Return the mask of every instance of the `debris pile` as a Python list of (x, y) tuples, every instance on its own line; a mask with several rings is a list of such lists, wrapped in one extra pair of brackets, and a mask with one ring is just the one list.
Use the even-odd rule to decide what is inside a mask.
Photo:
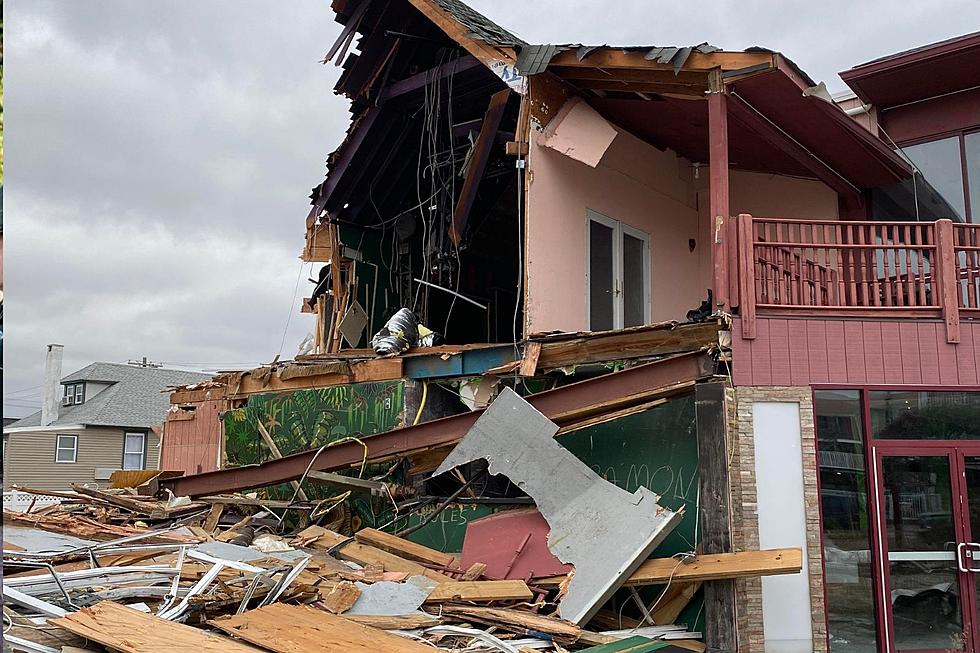
[[(798, 573), (802, 565), (800, 549), (648, 557), (679, 522), (683, 514), (658, 504), (659, 497), (644, 487), (630, 493), (603, 479), (553, 440), (559, 427), (516, 393), (505, 388), (442, 461), (435, 475), (468, 469), (472, 480), (498, 474), (525, 492), (535, 506), (500, 512), (472, 524), (461, 551), (441, 551), (409, 539), (412, 528), (396, 533), (374, 528), (345, 529), (345, 522), (332, 519), (333, 508), (315, 516), (314, 502), (298, 500), (299, 487), (290, 502), (239, 493), (194, 498), (153, 496), (150, 485), (104, 490), (75, 486), (71, 493), (21, 489), (58, 497), (62, 502), (33, 511), (4, 514), (4, 639), (14, 650), (61, 651), (63, 646), (100, 646), (121, 651), (185, 650), (354, 651), (534, 651), (593, 650), (600, 651), (704, 650), (700, 632), (687, 623), (674, 623), (703, 583), (749, 575)], [(616, 591), (625, 591), (638, 619), (608, 605)]]

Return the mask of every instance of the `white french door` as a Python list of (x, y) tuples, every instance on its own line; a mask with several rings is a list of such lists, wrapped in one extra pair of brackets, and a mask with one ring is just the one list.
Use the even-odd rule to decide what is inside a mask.
[(596, 331), (622, 328), (644, 324), (650, 322), (650, 238), (648, 234), (591, 210), (587, 210), (587, 313), (590, 330)]

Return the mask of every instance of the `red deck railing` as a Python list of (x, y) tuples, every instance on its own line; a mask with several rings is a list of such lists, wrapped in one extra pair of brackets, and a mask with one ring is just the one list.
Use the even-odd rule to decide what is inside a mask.
[(949, 342), (959, 342), (959, 314), (974, 312), (980, 317), (980, 225), (955, 224), (948, 220), (933, 222), (903, 222), (816, 220), (795, 220), (740, 215), (727, 229), (735, 238), (738, 262), (728, 268), (736, 275), (739, 292), (731, 300), (741, 313), (743, 337), (754, 338), (755, 314), (808, 315), (871, 317), (944, 318)]

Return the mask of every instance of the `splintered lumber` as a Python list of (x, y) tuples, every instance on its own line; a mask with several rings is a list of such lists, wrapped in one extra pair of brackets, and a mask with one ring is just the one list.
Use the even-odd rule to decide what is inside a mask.
[(420, 612), (415, 614), (397, 615), (390, 616), (386, 615), (344, 615), (345, 619), (367, 626), (384, 630), (410, 630), (426, 628), (441, 624), (443, 620), (437, 617), (432, 617)]
[[(48, 514), (14, 512), (4, 510), (3, 515), (3, 525), (16, 525), (29, 526), (52, 532), (68, 534), (83, 538), (104, 541), (147, 533), (146, 529), (108, 524), (77, 514), (64, 513)], [(148, 543), (157, 542), (197, 542), (201, 539), (172, 532), (158, 534), (144, 541)]]
[(124, 653), (142, 653), (186, 650), (201, 653), (254, 653), (257, 649), (234, 640), (189, 626), (165, 620), (110, 601), (104, 601), (61, 618), (49, 620), (50, 624), (63, 628), (77, 635)]
[(383, 550), (354, 541), (335, 532), (315, 526), (311, 526), (298, 534), (297, 539), (306, 540), (316, 534), (318, 536), (308, 546), (324, 549), (336, 549), (335, 553), (343, 559), (352, 561), (362, 565), (379, 565), (386, 571), (403, 572), (412, 575), (424, 575), (441, 583), (452, 580), (449, 576), (429, 569), (419, 564)]
[(533, 594), (523, 580), (489, 580), (487, 581), (451, 581), (442, 583), (435, 588), (426, 599), (425, 603), (439, 603), (451, 601), (486, 602), (513, 600), (529, 601), (533, 599)]
[(355, 539), (360, 542), (397, 555), (407, 560), (411, 560), (422, 563), (427, 563), (445, 567), (458, 567), (458, 561), (456, 557), (391, 534), (371, 528), (366, 528), (355, 533)]
[(552, 342), (543, 342), (536, 363), (537, 368), (549, 369), (595, 362), (695, 351), (718, 344), (719, 325), (716, 320), (697, 324), (675, 326), (671, 323), (620, 331), (598, 333), (571, 340)]
[(323, 651), (407, 653), (432, 653), (432, 647), (304, 605), (273, 604), (237, 615), (211, 620), (209, 624), (227, 633), (277, 653), (305, 653), (311, 651)]
[(320, 602), (325, 609), (334, 614), (341, 614), (350, 609), (360, 596), (361, 590), (353, 583), (349, 581), (341, 581), (324, 592), (328, 588), (322, 588), (320, 596)]
[[(564, 620), (515, 609), (472, 606), (445, 603), (442, 607), (442, 614), (458, 617), (525, 635), (529, 631), (536, 631), (549, 634), (561, 644), (572, 644), (581, 640), (586, 631), (574, 624)], [(601, 641), (591, 641), (583, 643), (606, 643), (616, 638), (599, 636)], [(599, 635), (590, 632), (590, 636)]]

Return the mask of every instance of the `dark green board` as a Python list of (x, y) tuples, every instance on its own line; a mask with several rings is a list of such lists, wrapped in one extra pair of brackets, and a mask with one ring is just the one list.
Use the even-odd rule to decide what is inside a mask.
[[(272, 454), (265, 445), (257, 429), (257, 421), (262, 423), (283, 455), (316, 448), (349, 436), (362, 437), (387, 431), (402, 426), (404, 407), (404, 384), (400, 381), (392, 381), (333, 386), (322, 388), (250, 396), (245, 407), (226, 412), (224, 416), (226, 450), (229, 466), (255, 464), (272, 459)], [(354, 512), (364, 521), (373, 522), (372, 514), (380, 509), (366, 496), (355, 496), (351, 501)], [(337, 490), (325, 485), (307, 483), (304, 490), (312, 499), (325, 498), (335, 495)], [(288, 499), (294, 493), (287, 484), (267, 489), (269, 497)], [(369, 465), (365, 475), (378, 474), (378, 469)]]

